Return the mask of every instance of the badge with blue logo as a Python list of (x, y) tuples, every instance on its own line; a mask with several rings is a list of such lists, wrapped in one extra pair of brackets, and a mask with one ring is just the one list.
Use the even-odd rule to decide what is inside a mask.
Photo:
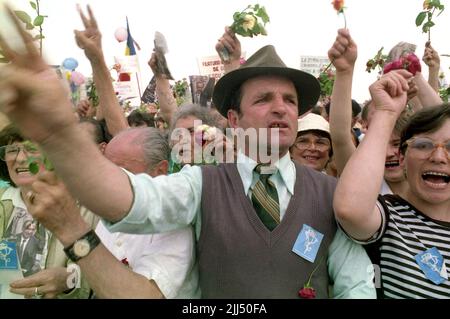
[(15, 242), (12, 242), (4, 240), (0, 242), (0, 269), (18, 269), (18, 262), (16, 244)]
[(302, 229), (297, 238), (292, 251), (301, 257), (313, 263), (314, 262), (322, 240), (324, 235), (319, 232), (311, 227), (305, 224)]
[(445, 264), (443, 256), (442, 256), (435, 246), (423, 252), (416, 255), (415, 259), (420, 268), (424, 272), (425, 276), (435, 284), (438, 285), (448, 280), (447, 270)]

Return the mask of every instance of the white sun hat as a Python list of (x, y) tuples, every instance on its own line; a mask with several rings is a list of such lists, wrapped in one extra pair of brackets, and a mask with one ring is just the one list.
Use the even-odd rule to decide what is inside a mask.
[(313, 113), (309, 113), (309, 114), (303, 117), (298, 119), (298, 132), (308, 131), (313, 130), (322, 131), (327, 133), (330, 134), (329, 123), (321, 116)]

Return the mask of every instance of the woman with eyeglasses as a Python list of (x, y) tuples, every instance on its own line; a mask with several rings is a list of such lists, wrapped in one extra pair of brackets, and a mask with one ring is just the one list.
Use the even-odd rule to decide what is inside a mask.
[(411, 117), (400, 138), (400, 160), (403, 164), (408, 187), (403, 195), (378, 195), (383, 177), (385, 154), (391, 133), (397, 119), (403, 110), (406, 100), (407, 92), (412, 75), (403, 69), (384, 75), (370, 87), (374, 105), (374, 113), (366, 136), (345, 167), (337, 186), (334, 198), (334, 207), (337, 219), (344, 230), (354, 239), (369, 246), (373, 257), (380, 262), (375, 267), (375, 282), (381, 282), (381, 293), (383, 298), (450, 298), (450, 283), (449, 279), (450, 261), (450, 104), (423, 109)]
[(322, 116), (312, 113), (311, 113), (298, 120), (298, 130), (297, 137), (293, 145), (290, 149), (290, 152), (292, 159), (303, 165), (307, 166), (318, 171), (324, 171), (332, 155), (332, 150), (329, 124)]
[[(0, 178), (6, 181), (11, 185), (7, 188), (0, 189), (0, 242), (15, 243), (17, 257), (24, 279), (15, 281), (8, 285), (0, 285), (1, 289), (11, 289), (13, 293), (27, 297), (64, 298), (87, 298), (91, 292), (83, 279), (79, 290), (68, 286), (68, 278), (75, 279), (79, 285), (80, 281), (79, 276), (66, 268), (68, 260), (63, 250), (63, 246), (55, 237), (33, 218), (29, 212), (30, 206), (37, 196), (32, 190), (31, 185), (37, 180), (37, 176), (30, 172), (29, 165), (31, 161), (40, 163), (42, 158), (40, 150), (32, 143), (26, 140), (15, 126), (9, 124), (0, 133)], [(40, 164), (40, 170), (45, 169), (44, 165)], [(84, 211), (83, 216), (90, 219)]]

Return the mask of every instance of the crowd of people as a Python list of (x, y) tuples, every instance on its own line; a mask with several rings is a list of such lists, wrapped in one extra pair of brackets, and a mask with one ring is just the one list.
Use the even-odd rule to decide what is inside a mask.
[[(215, 84), (211, 106), (185, 104), (178, 107), (168, 77), (159, 73), (155, 53), (148, 63), (155, 77), (159, 110), (137, 110), (126, 116), (115, 94), (102, 50), (101, 33), (90, 6), (79, 12), (85, 30), (75, 31), (75, 40), (91, 64), (100, 104), (95, 108), (86, 100), (74, 108), (60, 79), (39, 55), (32, 38), (9, 12), (27, 49), (18, 53), (0, 36), (0, 48), (11, 62), (0, 68), (0, 109), (13, 122), (0, 131), (0, 178), (10, 185), (0, 190), (0, 241), (13, 248), (23, 277), (5, 287), (12, 293), (30, 298), (399, 298), (450, 298), (450, 283), (447, 270), (450, 266), (450, 106), (438, 94), (439, 55), (428, 42), (422, 60), (430, 69), (428, 80), (403, 68), (382, 74), (369, 88), (371, 98), (362, 105), (352, 99), (352, 85), (358, 49), (348, 29), (340, 29), (327, 54), (336, 71), (332, 95), (319, 101), (321, 89), (315, 76), (286, 66), (272, 45), (261, 48), (241, 64), (241, 42), (228, 26), (214, 47), (218, 53), (226, 48), (225, 75)], [(392, 50), (389, 59), (395, 60), (407, 53), (402, 42)]]

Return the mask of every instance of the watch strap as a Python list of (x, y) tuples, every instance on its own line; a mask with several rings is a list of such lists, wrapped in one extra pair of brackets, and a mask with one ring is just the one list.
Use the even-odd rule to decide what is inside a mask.
[[(82, 258), (87, 256), (90, 252), (98, 246), (101, 242), (100, 238), (97, 235), (94, 230), (91, 229), (91, 230), (77, 240), (72, 244), (64, 249), (64, 251), (67, 256), (71, 261), (76, 262)], [(83, 241), (86, 240), (89, 244), (89, 251), (86, 255), (82, 256), (77, 255), (74, 248), (77, 243), (78, 242)]]

